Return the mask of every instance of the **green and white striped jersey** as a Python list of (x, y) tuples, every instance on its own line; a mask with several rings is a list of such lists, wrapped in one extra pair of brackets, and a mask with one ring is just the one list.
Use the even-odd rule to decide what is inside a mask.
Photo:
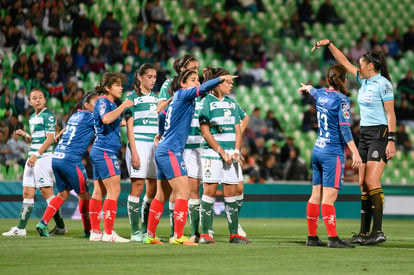
[[(28, 155), (30, 156), (34, 154), (42, 145), (46, 139), (46, 134), (55, 134), (56, 126), (56, 117), (49, 109), (45, 108), (38, 114), (34, 113), (30, 116), (29, 121), (30, 131), (32, 139), (30, 149)], [(47, 148), (47, 149), (42, 155), (46, 153), (51, 153), (53, 150), (53, 144)]]
[(134, 121), (134, 132), (135, 140), (140, 141), (144, 141), (153, 142), (154, 138), (158, 132), (158, 126), (157, 122), (158, 116), (157, 110), (158, 96), (152, 91), (147, 95), (138, 96), (135, 91), (128, 93), (127, 98), (133, 102), (134, 102), (134, 106), (129, 107), (125, 111), (125, 118), (133, 117)]
[(199, 119), (199, 115), (201, 107), (201, 100), (198, 96), (195, 100), (195, 109), (192, 121), (191, 122), (191, 126), (189, 135), (186, 142), (185, 149), (190, 149), (201, 148), (203, 141), (201, 134)]
[(168, 90), (170, 85), (171, 85), (173, 78), (171, 78), (166, 80), (165, 80), (160, 90), (159, 96), (159, 100), (168, 100), (170, 97)]
[[(235, 150), (236, 136), (235, 125), (240, 124), (240, 116), (237, 104), (234, 100), (226, 96), (224, 96), (222, 100), (211, 94), (209, 94), (202, 100), (202, 104), (199, 117), (200, 124), (207, 123), (210, 127), (210, 132), (221, 147), (225, 150)], [(203, 143), (203, 158), (216, 159), (221, 159), (218, 153), (205, 142)]]

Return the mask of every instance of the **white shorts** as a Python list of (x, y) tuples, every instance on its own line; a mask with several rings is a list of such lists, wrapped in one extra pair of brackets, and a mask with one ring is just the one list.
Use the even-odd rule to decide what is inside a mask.
[(184, 149), (182, 156), (186, 164), (188, 175), (188, 176), (192, 178), (201, 179), (202, 177), (202, 171), (201, 152), (201, 148), (197, 148), (193, 149)]
[(240, 180), (240, 175), (241, 167), (238, 162), (234, 162), (230, 164), (225, 163), (223, 160), (210, 159), (202, 158), (202, 164), (203, 182), (208, 183), (215, 183), (234, 184), (238, 184)]
[(33, 168), (27, 165), (27, 161), (24, 169), (23, 180), (23, 187), (31, 187), (35, 188), (48, 187), (53, 186), (54, 178), (52, 166), (52, 153), (43, 154), (41, 158), (38, 158)]
[(131, 178), (139, 178), (143, 179), (147, 178), (156, 179), (157, 177), (157, 170), (155, 160), (155, 146), (153, 142), (135, 141), (136, 146), (138, 153), (140, 161), (140, 165), (139, 169), (133, 168), (131, 164), (131, 150), (128, 144), (126, 150), (126, 154), (125, 158), (128, 171)]

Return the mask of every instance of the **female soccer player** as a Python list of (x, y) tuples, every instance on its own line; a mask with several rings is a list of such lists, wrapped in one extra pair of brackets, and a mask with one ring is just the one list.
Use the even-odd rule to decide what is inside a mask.
[(319, 239), (316, 233), (317, 223), (319, 216), (319, 208), (321, 203), (322, 216), (328, 232), (328, 247), (339, 248), (352, 248), (353, 246), (342, 241), (338, 236), (336, 230), (336, 217), (334, 205), (338, 194), (338, 190), (342, 188), (342, 180), (344, 171), (345, 159), (345, 146), (347, 145), (351, 152), (353, 161), (352, 168), (358, 168), (361, 164), (361, 159), (351, 133), (350, 122), (351, 121), (349, 93), (345, 87), (346, 73), (345, 68), (341, 65), (334, 65), (328, 70), (327, 77), (329, 88), (316, 89), (309, 85), (303, 85), (298, 91), (309, 93), (314, 97), (316, 103), (318, 126), (318, 137), (315, 143), (312, 156), (313, 178), (313, 186), (312, 193), (307, 206), (308, 237), (307, 242), (307, 246), (325, 246), (326, 244)]
[[(118, 108), (113, 100), (120, 98), (122, 94), (122, 85), (126, 80), (126, 76), (120, 73), (111, 73), (104, 74), (100, 82), (94, 90), (103, 95), (96, 102), (93, 113), (96, 138), (90, 152), (90, 156), (93, 166), (94, 188), (89, 207), (91, 227), (90, 241), (115, 242), (129, 242), (129, 240), (121, 237), (113, 230), (114, 221), (116, 216), (117, 208), (117, 201), (121, 190), (120, 183), (120, 167), (117, 156), (121, 147), (120, 131), (121, 115), (126, 108), (133, 106), (133, 102), (127, 98)], [(100, 214), (102, 207), (102, 201), (105, 194), (107, 194), (103, 205), (104, 219), (104, 225), (105, 229), (103, 235), (101, 235), (99, 224)]]
[[(29, 94), (29, 103), (34, 109), (34, 113), (29, 117), (30, 135), (19, 128), (16, 132), (19, 136), (23, 136), (27, 142), (31, 142), (29, 154), (29, 158), (26, 163), (24, 170), (23, 181), (23, 202), (18, 223), (16, 227), (12, 227), (10, 231), (2, 233), (3, 236), (26, 236), (26, 226), (34, 206), (34, 199), (36, 188), (39, 188), (42, 195), (49, 204), (54, 196), (53, 188), (52, 153), (52, 145), (54, 141), (56, 122), (55, 116), (46, 106), (46, 99), (44, 93), (38, 89), (33, 89)], [(53, 230), (55, 234), (63, 234), (67, 232), (64, 222), (58, 211), (54, 217), (57, 227)]]
[[(173, 64), (173, 68), (175, 72), (179, 75), (181, 71), (186, 70), (191, 70), (198, 71), (199, 67), (199, 65), (197, 59), (193, 56), (189, 54), (187, 54), (182, 57), (175, 60)], [(166, 108), (169, 104), (172, 98), (172, 92), (176, 92), (175, 91), (171, 91), (169, 88), (174, 78), (170, 78), (165, 81), (162, 86), (160, 91), (158, 105), (157, 109), (158, 113), (159, 113)]]
[[(187, 54), (182, 57), (175, 60), (173, 64), (173, 68), (177, 75), (179, 75), (181, 71), (188, 70), (198, 71), (199, 65), (197, 60), (193, 55)], [(175, 91), (169, 87), (174, 79), (170, 78), (165, 81), (162, 86), (160, 91), (158, 105), (157, 110), (159, 114), (168, 106), (172, 99), (172, 96)], [(173, 237), (174, 233), (174, 215), (175, 197), (174, 192), (169, 198), (169, 213), (171, 233), (169, 237)], [(192, 203), (197, 203), (197, 201), (193, 200), (189, 201), (190, 205), (190, 215), (193, 215), (194, 211), (192, 210), (198, 207)], [(193, 187), (190, 189), (195, 190), (197, 184), (195, 180), (189, 180)], [(194, 218), (189, 220), (192, 221), (197, 222)], [(193, 174), (191, 170), (189, 174)], [(189, 154), (186, 155), (189, 156)], [(148, 202), (151, 203), (151, 201)]]
[[(360, 115), (361, 119), (360, 124), (360, 139), (358, 147), (359, 152), (362, 159), (362, 164), (359, 169), (359, 183), (361, 187), (361, 225), (359, 234), (353, 236), (351, 241), (355, 243), (359, 243), (367, 245), (381, 243), (387, 240), (382, 227), (384, 196), (380, 180), (384, 170), (387, 161), (395, 156), (396, 119), (394, 109), (394, 98), (391, 80), (385, 58), (382, 53), (368, 53), (363, 55), (359, 60), (359, 69), (352, 65), (340, 50), (336, 48), (332, 41), (326, 39), (316, 42), (312, 51), (323, 46), (327, 46), (338, 63), (344, 66), (347, 72), (354, 76), (361, 86), (358, 93), (358, 102), (360, 106)], [(371, 219), (371, 215), (373, 215), (373, 226), (370, 234), (368, 235)]]
[(87, 183), (87, 176), (85, 168), (82, 162), (82, 158), (95, 135), (93, 115), (93, 111), (98, 94), (94, 92), (88, 92), (75, 106), (69, 115), (68, 121), (59, 143), (54, 152), (52, 162), (52, 166), (56, 181), (57, 188), (59, 193), (50, 202), (43, 215), (41, 221), (37, 224), (36, 228), (40, 235), (44, 237), (48, 237), (47, 226), (51, 218), (67, 199), (72, 189), (78, 194), (79, 200), (79, 209), (81, 214), (84, 230), (84, 237), (89, 239), (90, 233), (89, 208), (89, 203), (90, 195)]
[[(156, 160), (158, 171), (158, 177), (161, 186), (157, 186), (157, 193), (151, 204), (148, 225), (147, 235), (143, 242), (148, 244), (161, 243), (155, 236), (156, 227), (161, 217), (165, 200), (164, 193), (168, 193), (170, 186), (176, 195), (176, 201), (174, 209), (174, 236), (170, 243), (177, 245), (195, 245), (182, 235), (187, 217), (188, 207), (188, 202), (190, 191), (188, 181), (186, 165), (182, 157), (185, 144), (189, 134), (192, 119), (194, 113), (195, 103), (194, 99), (205, 94), (211, 89), (215, 87), (224, 81), (231, 81), (235, 76), (228, 75), (215, 78), (200, 85), (198, 78), (198, 73), (192, 70), (185, 70), (178, 75), (174, 80), (171, 87), (176, 91), (168, 108), (165, 120), (164, 132), (156, 150)], [(168, 185), (167, 187), (164, 180), (168, 180)]]
[[(151, 91), (154, 86), (156, 79), (156, 71), (152, 65), (145, 63), (135, 73), (134, 91), (127, 95), (127, 99), (134, 101), (134, 106), (127, 108), (125, 114), (127, 126), (128, 144), (126, 154), (126, 161), (131, 180), (131, 189), (127, 204), (128, 214), (132, 232), (131, 235), (131, 241), (135, 241), (142, 242), (143, 236), (146, 232), (150, 204), (156, 193), (156, 178), (155, 149), (154, 140), (155, 136), (158, 132), (157, 117), (158, 119), (157, 108), (158, 96)], [(139, 230), (140, 197), (143, 191), (145, 181), (146, 179), (146, 192), (142, 206), (142, 222), (141, 233)]]
[[(213, 210), (214, 198), (219, 183), (223, 184), (223, 189), (225, 205), (226, 215), (228, 221), (230, 234), (230, 243), (241, 243), (246, 244), (251, 242), (238, 234), (238, 223), (237, 186), (241, 180), (239, 170), (241, 167), (239, 163), (240, 157), (241, 138), (240, 119), (239, 110), (235, 101), (226, 95), (229, 95), (233, 86), (233, 82), (231, 78), (230, 80), (222, 83), (213, 89), (211, 93), (203, 99), (199, 120), (202, 135), (205, 140), (202, 155), (202, 168), (204, 191), (201, 201), (201, 220), (202, 228), (199, 243), (204, 244), (214, 244), (213, 238), (208, 234), (213, 216)], [(216, 77), (224, 77), (231, 76), (229, 72), (221, 68), (214, 69), (209, 67), (205, 73), (205, 80), (212, 79)]]

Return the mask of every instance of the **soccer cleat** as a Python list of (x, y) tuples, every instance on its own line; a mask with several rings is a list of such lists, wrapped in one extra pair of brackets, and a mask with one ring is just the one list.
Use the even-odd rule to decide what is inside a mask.
[(215, 242), (213, 238), (208, 234), (202, 234), (201, 233), (200, 238), (198, 242), (200, 244), (214, 244)]
[(364, 242), (361, 243), (361, 245), (373, 245), (385, 242), (387, 238), (386, 237), (384, 233), (384, 232), (380, 231), (382, 232), (371, 232), (371, 234), (366, 238)]
[(357, 244), (361, 244), (365, 241), (367, 237), (366, 236), (361, 234), (361, 233), (357, 234), (354, 234), (351, 239), (347, 241), (348, 243)]
[(230, 237), (230, 241), (228, 242), (232, 243), (245, 244), (249, 244), (252, 242), (246, 238), (241, 236), (237, 234), (232, 234)]
[(26, 229), (20, 229), (16, 227), (12, 227), (9, 231), (5, 232), (2, 233), (2, 236), (26, 236), (27, 232), (26, 234)]
[(195, 243), (199, 243), (198, 242), (200, 238), (200, 234), (198, 233), (194, 234), (196, 235), (191, 236), (189, 240)]
[(90, 232), (86, 232), (86, 230), (83, 234), (83, 238), (87, 238), (85, 239), (90, 238)]
[(247, 237), (247, 234), (243, 229), (239, 223), (238, 225), (238, 235), (242, 236), (243, 237)]
[(41, 237), (49, 237), (49, 233), (47, 231), (47, 225), (42, 224), (44, 223), (39, 222), (36, 226), (36, 229)]
[(188, 237), (183, 236), (178, 239), (174, 237), (170, 243), (174, 245), (197, 245), (199, 244), (191, 241), (190, 241)]
[(211, 228), (210, 230), (209, 228), (208, 233), (210, 237), (210, 238), (214, 238), (215, 233)]
[(349, 244), (345, 242), (338, 237), (328, 237), (328, 243), (327, 247), (332, 248), (355, 248), (355, 246), (351, 244)]
[(140, 233), (142, 232), (136, 231), (138, 232), (133, 233), (130, 238), (131, 242), (142, 242), (144, 238), (144, 234)]
[(154, 238), (147, 236), (149, 235), (145, 235), (144, 240), (143, 238), (143, 243), (146, 244), (163, 244), (163, 242), (162, 242), (156, 237), (152, 237)]
[(128, 239), (124, 238), (120, 236), (114, 231), (112, 231), (112, 234), (109, 234), (103, 233), (102, 238), (102, 242), (106, 242), (123, 243), (128, 243), (131, 241)]
[(307, 237), (306, 246), (324, 246), (324, 247), (328, 245), (324, 242), (320, 240), (318, 236), (309, 236)]
[(50, 236), (57, 235), (65, 235), (68, 231), (67, 227), (66, 226), (63, 228), (58, 228), (56, 225), (50, 232), (49, 230), (49, 234)]
[(102, 233), (97, 233), (93, 231), (90, 231), (89, 241), (94, 242), (98, 242), (102, 241)]

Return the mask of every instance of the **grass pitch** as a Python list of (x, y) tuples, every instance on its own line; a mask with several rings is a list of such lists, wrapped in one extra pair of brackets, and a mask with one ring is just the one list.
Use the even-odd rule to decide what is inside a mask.
[[(167, 243), (160, 245), (146, 245), (139, 243), (118, 244), (92, 243), (82, 238), (81, 221), (65, 220), (69, 230), (68, 235), (45, 238), (40, 238), (34, 227), (38, 220), (32, 219), (28, 225), (28, 237), (0, 237), (0, 274), (208, 274), (297, 274), (301, 273), (312, 274), (414, 274), (414, 230), (413, 220), (402, 220), (386, 219), (383, 224), (388, 238), (386, 243), (375, 246), (359, 246), (354, 249), (333, 249), (321, 247), (305, 247), (307, 231), (305, 219), (240, 219), (241, 223), (253, 243), (249, 245), (228, 244), (227, 221), (223, 218), (216, 218), (214, 222), (216, 244), (185, 247), (181, 246), (173, 246)], [(358, 220), (338, 219), (338, 235), (345, 239), (360, 227)], [(121, 236), (128, 237), (130, 233), (128, 219), (118, 218), (114, 227)], [(168, 239), (169, 233), (168, 218), (163, 218), (157, 230), (159, 236)], [(16, 220), (3, 219), (0, 224), (0, 231), (4, 232), (16, 224)], [(319, 222), (319, 235), (322, 240), (327, 240), (326, 230), (322, 221)], [(186, 226), (186, 233), (190, 230)]]

